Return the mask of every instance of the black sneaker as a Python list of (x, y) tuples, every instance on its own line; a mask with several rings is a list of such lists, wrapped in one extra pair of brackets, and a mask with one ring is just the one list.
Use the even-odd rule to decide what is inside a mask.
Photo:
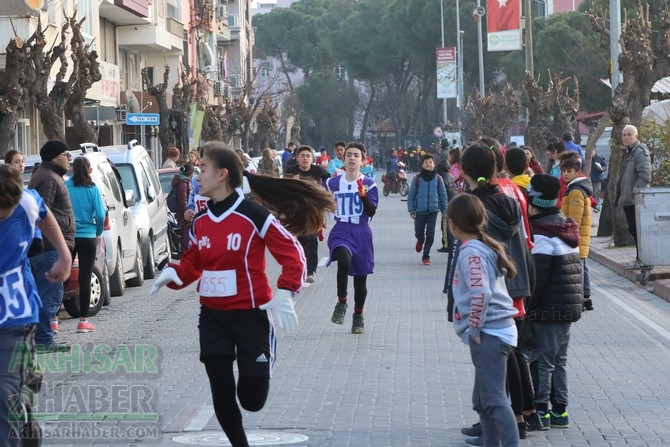
[(353, 318), (352, 329), (352, 333), (355, 334), (363, 334), (364, 332), (364, 318), (362, 313), (354, 313)]
[(483, 438), (482, 436), (478, 436), (480, 437), (470, 438), (466, 439), (465, 442), (466, 444), (474, 446), (484, 446)]
[(584, 310), (589, 311), (594, 310), (593, 304), (591, 299), (589, 298), (585, 298), (583, 302)]
[(519, 434), (519, 439), (526, 439), (527, 437), (527, 425), (525, 421), (523, 422), (519, 422), (517, 423)]
[(524, 417), (525, 420), (527, 425), (527, 431), (538, 431), (545, 430), (545, 429), (541, 420), (537, 413), (533, 413), (533, 414)]
[(473, 437), (478, 437), (482, 436), (482, 432), (481, 423), (479, 422), (474, 424), (470, 427), (468, 427), (461, 429), (461, 433), (466, 436)]
[(346, 312), (347, 307), (347, 303), (345, 302), (338, 301), (338, 302), (335, 307), (334, 310), (333, 314), (331, 318), (331, 321), (336, 324), (343, 324), (344, 319)]
[(437, 249), (437, 252), (442, 253), (447, 253), (449, 252), (449, 248), (447, 247), (441, 247)]

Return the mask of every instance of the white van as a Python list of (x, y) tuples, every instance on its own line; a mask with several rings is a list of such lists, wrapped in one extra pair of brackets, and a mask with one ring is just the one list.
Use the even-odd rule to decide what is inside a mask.
[(168, 210), (166, 198), (162, 191), (160, 180), (152, 160), (146, 149), (134, 139), (125, 145), (105, 146), (100, 148), (110, 161), (114, 163), (121, 177), (127, 200), (134, 202), (130, 206), (134, 220), (140, 232), (141, 255), (144, 262), (144, 278), (154, 278), (157, 265), (166, 259), (170, 259), (170, 249), (168, 237)]

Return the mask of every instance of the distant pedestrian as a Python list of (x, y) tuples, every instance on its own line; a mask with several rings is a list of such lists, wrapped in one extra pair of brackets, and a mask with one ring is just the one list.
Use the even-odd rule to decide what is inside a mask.
[(22, 175), (25, 170), (24, 156), (18, 151), (13, 149), (6, 152), (4, 158), (5, 164), (12, 166), (18, 170)]
[(262, 157), (258, 165), (258, 173), (264, 175), (275, 177), (279, 177), (279, 168), (277, 165), (274, 154), (274, 150), (269, 147), (263, 150)]
[(293, 142), (289, 142), (282, 156), (282, 171), (285, 171), (289, 167), (295, 165), (297, 162), (294, 152), (297, 144)]
[(346, 144), (342, 141), (337, 141), (334, 146), (334, 156), (329, 162), (327, 170), (329, 174), (333, 177), (340, 175), (344, 173), (344, 155)]
[(505, 256), (505, 247), (485, 233), (487, 213), (481, 201), (475, 195), (463, 194), (456, 197), (449, 205), (448, 215), (450, 229), (453, 235), (462, 242), (456, 263), (453, 285), (455, 319), (453, 324), (456, 334), (469, 346), (471, 358), (475, 369), (475, 377), (473, 393), (473, 406), (480, 416), (483, 445), (519, 446), (519, 435), (516, 420), (506, 393), (506, 383), (508, 359), (517, 343), (518, 336), (514, 318), (517, 313), (506, 287), (505, 277), (512, 278), (516, 273), (515, 265)]
[(523, 146), (522, 148), (526, 154), (529, 168), (532, 172), (529, 173), (529, 175), (540, 174), (544, 173), (544, 170), (541, 165), (537, 160), (534, 153), (533, 149), (529, 146)]
[[(291, 232), (316, 232), (322, 225), (323, 213), (334, 210), (332, 196), (315, 184), (298, 180), (267, 177), (246, 172), (238, 155), (218, 141), (204, 144), (204, 156), (201, 161), (200, 193), (210, 198), (207, 211), (196, 214), (190, 232), (191, 246), (177, 264), (169, 264), (155, 281), (149, 293), (154, 294), (164, 285), (176, 290), (184, 288), (197, 281), (201, 307), (199, 319), (200, 359), (205, 365), (210, 384), (215, 415), (233, 447), (249, 447), (242, 421), (242, 414), (237, 402), (247, 411), (259, 411), (264, 407), (269, 393), (270, 379), (276, 358), (276, 341), (275, 324), (286, 330), (294, 329), (298, 322), (291, 297), (303, 287), (305, 273), (304, 252)], [(282, 267), (277, 282), (277, 291), (273, 292), (266, 273), (265, 251), (270, 252)], [(239, 190), (244, 176), (248, 178), (250, 188), (263, 206), (245, 199)], [(233, 367), (237, 360), (237, 374)]]
[(602, 186), (605, 179), (605, 173), (607, 169), (607, 162), (604, 157), (598, 155), (595, 148), (592, 153), (590, 175), (591, 182), (593, 187), (593, 196), (597, 202), (599, 207), (601, 204), (601, 199), (600, 195)]
[(622, 132), (622, 139), (624, 147), (619, 173), (617, 180), (614, 206), (622, 206), (628, 226), (628, 230), (635, 243), (636, 251), (636, 259), (630, 268), (638, 268), (644, 265), (639, 257), (639, 252), (637, 232), (637, 225), (635, 213), (634, 188), (648, 188), (651, 180), (651, 167), (650, 154), (646, 145), (638, 140), (638, 131), (635, 126), (627, 125)]
[(580, 145), (574, 143), (574, 137), (572, 131), (567, 131), (563, 133), (562, 139), (564, 143), (566, 150), (575, 152), (578, 154), (581, 161), (581, 166), (583, 169), (584, 163), (584, 154), (583, 150)]
[(336, 324), (343, 324), (347, 308), (348, 292), (348, 277), (353, 275), (354, 293), (354, 312), (351, 333), (360, 334), (364, 332), (364, 321), (363, 312), (367, 294), (367, 275), (374, 273), (374, 257), (373, 238), (370, 221), (376, 212), (378, 201), (378, 188), (373, 180), (361, 174), (360, 169), (366, 153), (365, 145), (354, 141), (346, 146), (344, 157), (346, 170), (345, 174), (329, 179), (326, 183), (326, 188), (333, 193), (337, 207), (334, 217), (335, 223), (329, 234), (328, 243), (330, 254), (329, 264), (337, 261), (337, 303), (330, 321)]
[[(293, 178), (306, 179), (315, 183), (323, 187), (325, 182), (330, 176), (326, 170), (319, 166), (313, 163), (313, 149), (309, 146), (300, 146), (296, 151), (297, 165), (288, 168), (284, 174), (285, 178)], [(298, 239), (302, 246), (307, 259), (307, 275), (306, 282), (310, 283), (314, 283), (319, 260), (318, 255), (318, 232), (300, 235)]]
[(407, 205), (410, 216), (414, 221), (414, 231), (416, 240), (415, 249), (417, 253), (422, 252), (422, 263), (430, 266), (430, 251), (433, 244), (436, 224), (438, 215), (442, 215), (440, 220), (447, 220), (447, 206), (448, 202), (446, 188), (441, 176), (437, 174), (433, 155), (426, 153), (422, 158), (421, 170), (415, 177), (411, 184), (408, 196)]
[(175, 193), (177, 207), (175, 211), (177, 221), (181, 229), (181, 254), (185, 253), (189, 246), (188, 229), (190, 219), (185, 218), (185, 214), (188, 208), (188, 203), (191, 192), (191, 184), (192, 178), (195, 172), (195, 166), (191, 163), (186, 163), (180, 168), (179, 173), (175, 174), (171, 182), (171, 186)]
[(79, 262), (79, 322), (77, 328), (78, 333), (94, 332), (96, 328), (88, 320), (91, 295), (91, 279), (95, 262), (99, 237), (103, 234), (104, 224), (107, 211), (102, 194), (91, 178), (91, 166), (87, 158), (80, 156), (74, 160), (72, 169), (74, 175), (65, 182), (69, 192), (76, 221), (75, 240), (73, 256), (78, 256)]
[(162, 163), (162, 168), (177, 168), (180, 156), (180, 150), (176, 147), (171, 147), (168, 151), (166, 160)]

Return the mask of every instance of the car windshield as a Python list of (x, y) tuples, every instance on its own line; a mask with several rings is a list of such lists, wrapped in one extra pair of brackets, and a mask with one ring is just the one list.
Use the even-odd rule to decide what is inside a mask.
[(137, 180), (133, 167), (129, 164), (117, 164), (116, 166), (121, 178), (124, 190), (133, 190), (133, 196), (137, 201), (141, 196), (139, 190), (139, 186)]
[(161, 184), (162, 190), (164, 194), (168, 194), (172, 188), (171, 183), (171, 182), (173, 178), (177, 173), (178, 172), (167, 172), (165, 173), (159, 173), (159, 179)]

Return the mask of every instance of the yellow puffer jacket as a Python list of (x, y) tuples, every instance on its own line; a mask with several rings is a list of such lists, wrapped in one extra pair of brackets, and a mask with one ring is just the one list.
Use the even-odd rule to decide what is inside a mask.
[(561, 210), (566, 217), (571, 218), (576, 221), (579, 229), (580, 240), (579, 245), (580, 258), (584, 259), (588, 257), (592, 222), (592, 210), (590, 196), (592, 196), (592, 186), (589, 178), (583, 177), (579, 177), (574, 179), (568, 184), (566, 192), (561, 204)]

